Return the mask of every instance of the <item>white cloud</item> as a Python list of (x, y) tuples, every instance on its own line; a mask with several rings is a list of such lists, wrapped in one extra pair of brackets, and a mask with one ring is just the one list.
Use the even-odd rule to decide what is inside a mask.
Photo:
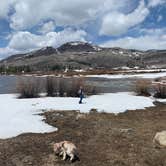
[(155, 7), (162, 4), (166, 3), (166, 0), (148, 0), (148, 7)]
[[(85, 28), (87, 24), (91, 21), (97, 23), (94, 25), (90, 24), (91, 29), (95, 26), (95, 33), (100, 27), (100, 35), (104, 35), (111, 36), (123, 34), (127, 32), (131, 28), (141, 23), (145, 20), (149, 13), (150, 8), (162, 4), (166, 2), (166, 0), (148, 0), (147, 6), (145, 6), (144, 0), (139, 0), (139, 4), (135, 9), (134, 5), (133, 0), (75, 0), (34, 0), (1, 0), (0, 9), (0, 19), (5, 19), (9, 22), (11, 30), (13, 34), (9, 34), (7, 40), (9, 40), (9, 45), (5, 48), (0, 48), (0, 56), (5, 55), (13, 54), (19, 52), (25, 52), (30, 50), (39, 48), (47, 46), (52, 46), (56, 47), (66, 42), (70, 41), (79, 40), (84, 41), (87, 34), (84, 30), (73, 30), (66, 27), (72, 27), (76, 29), (80, 29)], [(153, 41), (160, 40), (162, 35), (161, 34), (149, 36), (148, 32), (143, 32), (146, 34), (136, 38), (131, 38), (133, 37), (126, 38), (127, 41), (136, 43), (139, 40), (146, 37), (146, 41), (151, 38)], [(36, 31), (40, 32), (40, 35), (36, 35), (33, 30), (33, 33), (28, 32), (28, 28), (32, 28), (33, 26)], [(56, 26), (62, 26), (65, 30), (58, 32), (54, 32)], [(159, 14), (158, 21), (159, 21), (163, 18)], [(120, 39), (114, 42), (120, 43)], [(149, 48), (151, 44), (151, 41), (147, 47)], [(142, 47), (138, 42), (138, 47)], [(163, 47), (161, 44), (157, 47)], [(159, 43), (163, 43), (162, 39)]]
[(20, 31), (13, 35), (9, 43), (9, 47), (18, 50), (30, 50), (35, 48), (39, 48), (47, 46), (52, 46), (57, 47), (62, 44), (66, 42), (78, 40), (81, 41), (85, 41), (86, 32), (82, 30), (79, 30), (75, 31), (69, 28), (59, 32), (50, 32), (44, 35), (36, 35), (26, 31)]
[(39, 30), (40, 33), (45, 34), (49, 32), (53, 32), (55, 28), (55, 23), (53, 21), (49, 21), (49, 22), (44, 23)]
[(6, 18), (8, 15), (8, 13), (10, 9), (10, 5), (12, 4), (12, 0), (2, 0), (0, 3), (0, 18)]
[[(11, 20), (11, 27), (14, 29), (25, 29), (25, 28), (33, 26), (37, 24), (41, 21), (47, 19), (54, 19), (57, 25), (76, 25), (80, 24), (89, 19), (95, 15), (95, 8), (99, 8), (97, 7), (101, 4), (101, 0), (93, 0), (89, 1), (89, 0), (82, 1), (74, 0), (70, 0), (70, 2), (67, 0), (60, 0), (62, 1), (56, 0), (46, 0), (48, 1), (42, 0), (25, 0), (23, 1), (18, 1), (20, 2), (15, 5), (15, 13), (12, 15)], [(93, 15), (92, 13), (92, 9), (93, 11)], [(92, 14), (91, 17), (90, 16), (91, 13)]]
[(132, 0), (119, 0), (117, 4), (117, 0), (102, 0), (104, 1), (98, 0), (60, 0), (62, 1), (56, 0), (46, 0), (48, 1), (42, 0), (14, 0), (17, 1), (13, 6), (15, 12), (11, 15), (10, 20), (10, 27), (16, 30), (21, 30), (32, 27), (37, 24), (43, 22), (43, 20), (46, 20), (51, 19), (55, 21), (56, 25), (61, 26), (77, 26), (83, 24), (88, 21), (96, 19), (105, 12), (119, 10), (126, 7), (130, 6), (130, 2), (132, 2)]
[(67, 42), (72, 41), (85, 41), (86, 33), (85, 31), (81, 30), (76, 30), (76, 31), (69, 28), (59, 32), (50, 32), (46, 34), (42, 35), (39, 35), (33, 34), (27, 31), (20, 31), (14, 34), (10, 37), (10, 41), (8, 46), (5, 48), (1, 48), (0, 53), (1, 51), (0, 57), (4, 52), (4, 55), (8, 55), (12, 53), (13, 55), (13, 53), (18, 52), (23, 52), (32, 51), (30, 50), (41, 48), (46, 46), (50, 46), (57, 47)]
[(0, 48), (0, 60), (6, 57), (6, 56), (16, 54), (20, 52), (16, 50), (8, 47), (4, 47), (6, 48)]
[(155, 29), (145, 30), (144, 28), (143, 32), (147, 34), (142, 35), (138, 37), (126, 37), (115, 40), (113, 40), (106, 42), (101, 45), (104, 47), (120, 47), (130, 49), (146, 50), (151, 49), (165, 49), (166, 45), (166, 29)]
[(141, 0), (138, 7), (132, 12), (128, 14), (126, 14), (118, 12), (112, 12), (106, 15), (103, 19), (102, 26), (101, 25), (100, 35), (109, 35), (107, 36), (115, 35), (119, 35), (124, 33), (130, 28), (144, 21), (148, 14), (149, 14), (149, 10), (145, 7), (145, 4), (143, 0)]
[(163, 17), (162, 15), (159, 15), (157, 19), (157, 23), (158, 22), (162, 21)]

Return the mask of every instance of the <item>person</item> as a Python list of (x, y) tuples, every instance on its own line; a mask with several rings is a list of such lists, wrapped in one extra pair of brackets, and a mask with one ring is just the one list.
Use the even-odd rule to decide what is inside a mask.
[(84, 94), (82, 86), (81, 86), (78, 92), (80, 98), (79, 103), (80, 104), (82, 104), (82, 101), (84, 97)]

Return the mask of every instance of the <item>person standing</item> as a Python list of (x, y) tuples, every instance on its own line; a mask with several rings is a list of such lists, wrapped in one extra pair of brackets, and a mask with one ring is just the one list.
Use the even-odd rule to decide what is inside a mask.
[(81, 86), (78, 92), (80, 98), (79, 103), (80, 104), (82, 104), (82, 101), (84, 97), (84, 94), (82, 86)]

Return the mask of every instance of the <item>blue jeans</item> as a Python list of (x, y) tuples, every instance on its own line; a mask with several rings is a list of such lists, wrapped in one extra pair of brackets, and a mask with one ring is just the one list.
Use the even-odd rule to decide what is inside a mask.
[(79, 105), (80, 104), (82, 104), (83, 96), (84, 95), (80, 95)]

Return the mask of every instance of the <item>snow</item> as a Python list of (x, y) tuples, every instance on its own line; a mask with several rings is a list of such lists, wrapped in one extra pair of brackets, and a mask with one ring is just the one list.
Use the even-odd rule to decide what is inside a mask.
[(83, 100), (85, 102), (82, 104), (78, 104), (79, 98), (63, 97), (46, 97), (30, 99), (17, 99), (17, 94), (4, 94), (0, 95), (0, 107), (1, 105), (0, 112), (1, 116), (0, 117), (0, 138), (8, 138), (19, 135), (19, 134), (24, 133), (30, 132), (37, 133), (42, 133), (56, 131), (57, 129), (50, 126), (42, 121), (44, 117), (37, 115), (44, 110), (46, 111), (51, 110), (79, 110), (82, 112), (88, 113), (92, 108), (96, 109), (100, 112), (117, 113), (123, 112), (127, 110), (143, 109), (146, 107), (150, 107), (155, 105), (153, 103), (154, 99), (152, 98), (140, 96), (136, 96), (133, 94), (125, 92), (118, 93), (112, 93), (97, 95), (92, 96)]
[(70, 45), (75, 46), (79, 45), (81, 43), (74, 42), (72, 43), (70, 43)]
[(81, 45), (85, 45), (85, 43), (80, 41), (76, 42), (70, 42), (69, 44), (73, 46)]
[(161, 72), (159, 73), (150, 73), (134, 74), (112, 74), (111, 76), (111, 74), (95, 75), (86, 75), (86, 77), (91, 77), (100, 78), (115, 79), (130, 78), (142, 78), (153, 79), (161, 77), (165, 77), (166, 76), (166, 72)]
[(96, 51), (101, 51), (103, 49), (97, 46), (93, 46), (93, 49)]
[(79, 69), (77, 69), (73, 71), (77, 72), (85, 72), (87, 70)]
[(57, 129), (50, 126), (43, 122), (43, 117), (35, 114), (38, 114), (42, 112), (36, 109), (35, 108), (35, 102), (34, 98), (33, 101), (29, 100), (26, 100), (16, 99), (16, 95), (10, 95), (6, 94), (4, 95), (0, 95), (0, 115), (1, 113), (0, 120), (0, 138), (8, 138), (19, 135), (19, 134), (24, 133), (31, 132), (38, 133), (42, 133), (56, 131)]

